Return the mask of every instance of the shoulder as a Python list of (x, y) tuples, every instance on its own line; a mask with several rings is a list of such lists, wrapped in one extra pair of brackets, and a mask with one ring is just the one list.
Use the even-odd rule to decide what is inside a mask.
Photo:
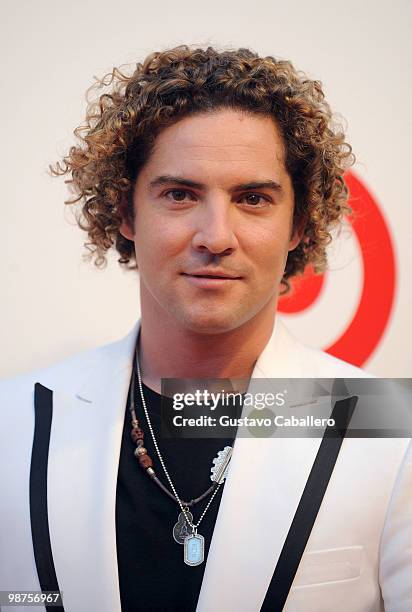
[(36, 383), (40, 383), (46, 387), (53, 390), (57, 389), (68, 390), (75, 380), (82, 376), (98, 358), (99, 349), (93, 349), (76, 354), (48, 367), (21, 374), (5, 380), (0, 381), (0, 410), (3, 426), (0, 432), (0, 445), (7, 449), (11, 432), (24, 431), (32, 431), (34, 427), (34, 400)]
[(301, 344), (302, 361), (306, 361), (311, 364), (315, 371), (313, 375), (315, 377), (321, 377), (330, 378), (334, 377), (351, 378), (368, 378), (373, 377), (373, 375), (362, 369), (347, 362), (337, 358), (321, 350), (315, 349)]
[(15, 398), (15, 393), (24, 393), (32, 389), (36, 382), (40, 382), (45, 386), (52, 388), (65, 388), (71, 379), (77, 378), (90, 368), (93, 363), (99, 358), (99, 354), (106, 347), (103, 346), (78, 353), (55, 363), (49, 367), (38, 369), (0, 381), (0, 398), (3, 399), (12, 393)]
[(289, 330), (281, 318), (276, 316), (274, 331), (264, 350), (260, 356), (256, 365), (256, 369), (259, 374), (269, 378), (348, 378), (373, 377), (369, 373), (351, 364), (332, 356), (321, 350), (309, 347), (296, 338)]
[(35, 384), (39, 382), (44, 386), (54, 390), (58, 390), (64, 393), (72, 393), (86, 381), (94, 371), (107, 371), (110, 367), (110, 363), (115, 368), (130, 360), (131, 354), (137, 331), (137, 325), (122, 339), (101, 345), (75, 354), (48, 367), (35, 370), (6, 379), (0, 381), (0, 411), (12, 404), (16, 406), (20, 402), (28, 399), (32, 400)]

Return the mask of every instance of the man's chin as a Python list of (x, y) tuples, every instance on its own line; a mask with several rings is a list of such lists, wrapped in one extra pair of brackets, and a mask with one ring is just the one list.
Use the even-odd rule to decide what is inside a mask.
[(186, 328), (192, 332), (200, 334), (209, 335), (223, 334), (234, 330), (242, 326), (248, 319), (248, 317), (235, 317), (232, 315), (228, 315), (224, 316), (209, 312), (208, 313), (196, 314), (197, 315), (192, 314), (184, 316), (182, 322)]

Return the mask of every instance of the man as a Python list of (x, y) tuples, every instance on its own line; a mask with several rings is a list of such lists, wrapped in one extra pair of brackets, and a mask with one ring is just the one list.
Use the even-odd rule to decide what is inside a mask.
[[(290, 590), (283, 578), (273, 592), (268, 590), (322, 441), (318, 438), (256, 438), (181, 440), (160, 438), (161, 378), (260, 379), (282, 377), (356, 378), (363, 372), (319, 351), (306, 348), (291, 336), (275, 315), (280, 288), (309, 263), (323, 268), (330, 229), (342, 219), (347, 195), (342, 175), (353, 159), (342, 134), (331, 127), (331, 114), (319, 84), (297, 73), (290, 63), (260, 57), (245, 49), (229, 52), (181, 47), (149, 56), (129, 78), (116, 70), (102, 84), (112, 88), (88, 108), (86, 123), (76, 131), (81, 140), (53, 172), (72, 175), (72, 185), (82, 205), (81, 227), (88, 231), (90, 248), (98, 266), (104, 264), (106, 250), (114, 245), (124, 266), (136, 263), (140, 278), (141, 322), (120, 342), (77, 356), (51, 368), (2, 384), (2, 454), (1, 565), (1, 590), (62, 590), (65, 611), (196, 610), (202, 612), (283, 609), (277, 594), (284, 589), (285, 610), (318, 612), (334, 610), (406, 612), (412, 608), (411, 452), (405, 439), (344, 439)], [(227, 446), (234, 447), (226, 480), (209, 488), (212, 459)]]

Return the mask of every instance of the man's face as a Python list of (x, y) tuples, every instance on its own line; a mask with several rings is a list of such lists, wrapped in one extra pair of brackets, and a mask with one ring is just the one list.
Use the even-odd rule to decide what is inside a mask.
[(290, 177), (285, 169), (283, 140), (273, 119), (226, 109), (185, 118), (165, 129), (157, 136), (152, 154), (138, 176), (134, 196), (135, 218), (133, 229), (123, 222), (120, 230), (124, 236), (135, 241), (136, 258), (140, 274), (142, 313), (154, 312), (185, 329), (204, 334), (220, 333), (236, 329), (269, 309), (274, 313), (288, 252), (297, 246), (299, 239), (297, 232), (292, 233), (294, 195)]

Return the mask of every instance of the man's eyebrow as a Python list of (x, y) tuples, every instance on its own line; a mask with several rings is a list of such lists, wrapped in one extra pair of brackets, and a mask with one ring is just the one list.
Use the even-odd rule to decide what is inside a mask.
[[(200, 190), (206, 190), (207, 186), (206, 185), (183, 177), (168, 175), (162, 175), (157, 177), (150, 182), (149, 187), (152, 188), (163, 185), (176, 184), (178, 185), (191, 187)], [(273, 180), (266, 180), (262, 181), (252, 181), (235, 185), (229, 189), (230, 193), (260, 189), (269, 189), (277, 192), (282, 191), (282, 186), (277, 182)]]
[(261, 189), (269, 189), (273, 191), (282, 191), (282, 186), (277, 182), (273, 180), (266, 180), (264, 181), (254, 181), (236, 185), (231, 188), (229, 192), (245, 191)]
[(192, 187), (192, 188), (202, 190), (206, 189), (206, 185), (199, 183), (183, 177), (174, 176), (170, 175), (162, 175), (158, 176), (149, 183), (150, 188), (171, 184), (175, 184)]

